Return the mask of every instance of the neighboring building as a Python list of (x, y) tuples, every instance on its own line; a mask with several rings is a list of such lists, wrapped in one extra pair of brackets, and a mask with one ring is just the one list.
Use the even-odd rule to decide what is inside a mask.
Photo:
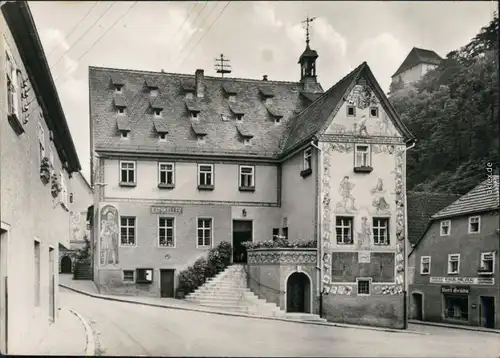
[[(191, 75), (91, 67), (89, 71), (91, 140), (96, 206), (93, 229), (96, 242), (94, 273), (96, 284), (105, 292), (173, 297), (178, 273), (223, 240), (231, 242), (235, 251), (234, 263), (241, 260), (241, 241), (268, 240), (279, 233), (292, 241), (318, 239), (323, 263), (309, 278), (312, 295), (306, 294), (316, 312), (322, 295), (324, 315), (328, 320), (404, 327), (405, 257), (405, 147), (414, 139), (400, 120), (365, 62), (324, 93), (316, 77), (316, 52), (307, 45), (300, 59), (301, 82), (261, 80), (207, 77), (202, 69)], [(322, 279), (324, 290), (316, 286)]]
[(421, 49), (414, 47), (407, 56), (396, 72), (391, 77), (391, 86), (394, 90), (391, 94), (391, 96), (395, 94), (400, 95), (406, 94), (412, 86), (423, 78), (425, 74), (439, 65), (442, 59), (437, 53), (431, 50)]
[(88, 209), (93, 203), (93, 191), (90, 185), (82, 173), (78, 172), (73, 176), (72, 185), (72, 191), (69, 195), (69, 201), (72, 205), (72, 209), (70, 215), (70, 230), (71, 234), (70, 241), (70, 247), (68, 250), (60, 248), (59, 257), (59, 273), (73, 273), (75, 262), (75, 255), (79, 249), (83, 249), (86, 244), (85, 240), (91, 240), (90, 235), (90, 229), (87, 221)]
[(58, 254), (60, 246), (69, 247), (70, 240), (69, 223), (71, 206), (67, 195), (71, 190), (71, 174), (80, 170), (80, 164), (32, 15), (25, 1), (3, 3), (1, 8), (0, 29), (0, 66), (2, 70), (0, 78), (0, 111), (2, 120), (0, 121), (1, 201), (0, 284), (0, 349), (2, 353), (17, 354), (35, 353), (42, 334), (57, 317), (58, 283)]
[(500, 328), (500, 311), (498, 307), (500, 292), (498, 284), (499, 270), (498, 259), (500, 247), (499, 232), (499, 190), (498, 175), (489, 177), (465, 195), (434, 215), (425, 232), (410, 254), (410, 264), (416, 269), (410, 285), (411, 301), (411, 317), (420, 320), (461, 324), (494, 328)]

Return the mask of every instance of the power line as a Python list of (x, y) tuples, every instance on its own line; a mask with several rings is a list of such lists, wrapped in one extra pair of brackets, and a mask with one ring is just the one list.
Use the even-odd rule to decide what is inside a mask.
[(219, 13), (218, 15), (209, 27), (204, 34), (192, 49), (188, 54), (181, 62), (181, 63), (185, 62), (194, 51), (208, 33), (213, 26), (224, 12), (230, 4), (231, 2), (229, 1)]
[(199, 4), (197, 1), (191, 9), (188, 15), (180, 26), (176, 32), (170, 39), (166, 47), (168, 48), (172, 43), (176, 37), (177, 35), (184, 26), (194, 10)]
[[(208, 2), (205, 2), (205, 3), (198, 13), (198, 14), (195, 19), (194, 18), (193, 25), (194, 25), (207, 5), (208, 5)], [(186, 31), (178, 43), (179, 44), (181, 44), (186, 36), (187, 34), (187, 32)], [(179, 54), (183, 52), (185, 48), (185, 45), (179, 52)], [(199, 30), (195, 30), (195, 34), (197, 31)], [(194, 34), (190, 36), (194, 36)], [(217, 6), (216, 4), (215, 6)]]
[[(63, 41), (64, 41), (69, 38), (82, 22), (89, 16), (92, 11), (97, 5), (100, 2), (96, 1), (92, 7), (90, 9), (81, 19), (73, 28), (69, 33), (69, 34), (64, 37)], [(47, 58), (51, 56), (53, 54), (57, 47), (54, 47), (52, 51), (48, 54)]]
[(95, 26), (98, 21), (103, 18), (105, 14), (107, 14), (110, 10), (116, 3), (114, 1), (91, 25), (86, 31), (84, 31), (82, 35), (74, 42), (52, 66), (50, 66), (50, 69), (54, 68), (66, 55), (82, 38), (86, 36), (91, 29), (91, 28)]

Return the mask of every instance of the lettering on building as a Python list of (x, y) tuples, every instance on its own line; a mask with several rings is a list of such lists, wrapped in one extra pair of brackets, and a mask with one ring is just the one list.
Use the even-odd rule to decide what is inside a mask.
[(470, 288), (467, 286), (457, 286), (453, 287), (447, 286), (442, 286), (441, 289), (441, 293), (461, 294), (468, 295), (470, 291)]
[(459, 277), (430, 277), (429, 282), (433, 284), (459, 284), (480, 285), (495, 285), (495, 280), (491, 277)]
[(154, 214), (171, 214), (182, 215), (183, 213), (183, 208), (181, 207), (161, 206), (151, 206), (151, 213)]

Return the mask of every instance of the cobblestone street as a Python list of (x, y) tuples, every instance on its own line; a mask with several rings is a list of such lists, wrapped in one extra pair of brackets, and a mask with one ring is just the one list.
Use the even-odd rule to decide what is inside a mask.
[(175, 356), (339, 356), (420, 357), (489, 357), (496, 358), (500, 356), (500, 341), (497, 334), (467, 331), (445, 328), (411, 325), (410, 330), (430, 333), (425, 335), (412, 333), (396, 333), (346, 328), (330, 327), (274, 321), (224, 316), (180, 310), (175, 310), (109, 301), (89, 297), (61, 288), (60, 293), (61, 305), (76, 308), (83, 317), (88, 320), (95, 332), (97, 339), (98, 354), (107, 355), (152, 355)]

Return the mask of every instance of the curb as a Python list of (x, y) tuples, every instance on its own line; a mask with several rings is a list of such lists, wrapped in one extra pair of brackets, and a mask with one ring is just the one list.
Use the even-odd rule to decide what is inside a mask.
[(409, 320), (409, 323), (415, 324), (417, 325), (432, 326), (445, 328), (454, 329), (473, 331), (488, 333), (496, 334), (500, 334), (500, 330), (491, 329), (480, 327), (474, 326), (470, 326), (454, 325), (435, 322), (422, 321), (414, 320)]
[(353, 325), (328, 322), (322, 322), (306, 321), (276, 317), (261, 316), (230, 312), (211, 311), (197, 308), (163, 305), (151, 303), (129, 300), (103, 295), (94, 294), (62, 284), (58, 285), (69, 290), (95, 298), (107, 300), (141, 305), (161, 308), (181, 310), (228, 316), (233, 316), (245, 318), (279, 321), (289, 322), (303, 324), (322, 326), (368, 330), (407, 334), (428, 335), (430, 333), (415, 331), (373, 327), (357, 325)]
[(85, 356), (95, 356), (96, 354), (96, 347), (93, 333), (92, 329), (89, 324), (79, 313), (74, 310), (70, 308), (65, 308), (67, 309), (76, 316), (78, 317), (84, 327), (86, 335), (86, 347)]

